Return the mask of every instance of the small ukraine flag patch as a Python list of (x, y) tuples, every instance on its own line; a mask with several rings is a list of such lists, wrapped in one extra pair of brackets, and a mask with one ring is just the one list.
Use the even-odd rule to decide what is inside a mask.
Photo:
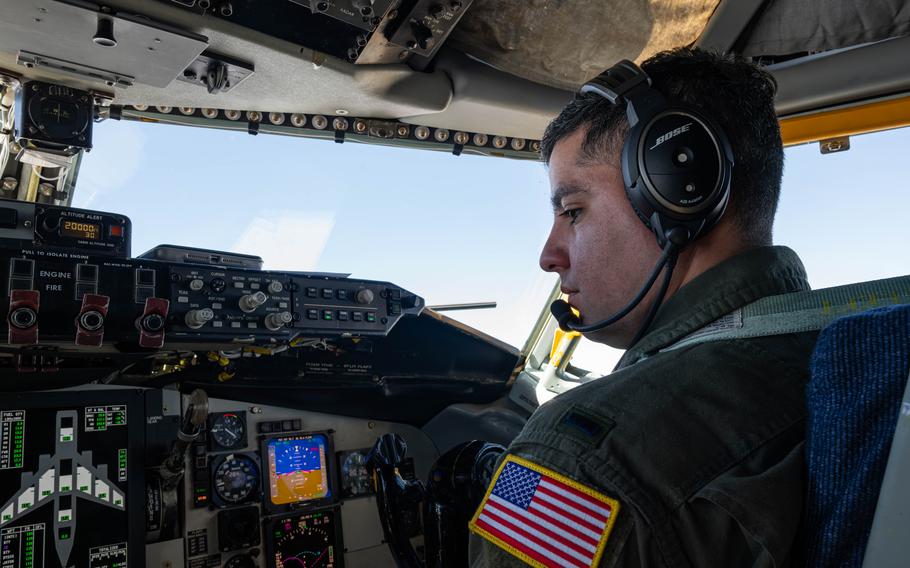
[(599, 562), (615, 521), (620, 506), (618, 502), (562, 475), (519, 457), (508, 455), (497, 471), (489, 489), (469, 525), (470, 530), (536, 568), (582, 568), (596, 566)]

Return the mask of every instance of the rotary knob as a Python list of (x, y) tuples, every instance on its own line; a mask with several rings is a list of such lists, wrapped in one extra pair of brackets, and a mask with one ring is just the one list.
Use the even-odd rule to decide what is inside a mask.
[(372, 290), (366, 289), (362, 289), (357, 291), (355, 298), (356, 303), (361, 304), (371, 304), (374, 300), (374, 294)]
[(277, 294), (282, 292), (284, 288), (280, 281), (271, 281), (268, 286), (269, 293), (273, 294)]
[(239, 308), (245, 313), (250, 313), (254, 311), (268, 300), (268, 296), (264, 292), (259, 291), (252, 294), (247, 294), (241, 297), (239, 301)]
[(205, 285), (204, 280), (196, 278), (189, 282), (189, 289), (192, 291), (199, 291), (203, 289)]
[(203, 309), (192, 310), (186, 313), (184, 320), (187, 326), (192, 329), (199, 329), (214, 318), (214, 312), (209, 308), (201, 308)]
[(287, 325), (294, 319), (290, 312), (284, 311), (285, 312), (274, 313), (267, 315), (264, 320), (264, 326), (271, 331), (276, 331)]

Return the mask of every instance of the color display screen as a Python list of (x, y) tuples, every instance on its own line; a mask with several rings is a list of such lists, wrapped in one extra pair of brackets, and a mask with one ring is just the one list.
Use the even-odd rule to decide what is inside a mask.
[(319, 434), (306, 435), (275, 438), (268, 441), (267, 446), (269, 477), (269, 497), (273, 505), (283, 505), (323, 499), (330, 496), (326, 456), (328, 444), (326, 436)]
[(61, 220), (60, 233), (62, 236), (92, 240), (99, 240), (101, 237), (101, 225), (97, 223), (92, 223), (81, 221), (67, 220)]

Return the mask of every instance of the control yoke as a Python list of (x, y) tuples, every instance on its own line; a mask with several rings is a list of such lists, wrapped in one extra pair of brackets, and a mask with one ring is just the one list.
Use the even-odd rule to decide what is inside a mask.
[[(420, 481), (403, 479), (399, 467), (406, 459), (407, 445), (399, 435), (390, 433), (378, 438), (366, 461), (376, 489), (379, 514), (386, 540), (399, 568), (466, 568), (468, 564), (468, 522), (481, 501), (492, 479), (496, 464), (506, 450), (503, 446), (481, 441), (471, 441), (460, 444), (442, 455), (432, 467), (426, 488)], [(416, 552), (410, 541), (405, 521), (407, 511), (423, 502), (424, 559)]]

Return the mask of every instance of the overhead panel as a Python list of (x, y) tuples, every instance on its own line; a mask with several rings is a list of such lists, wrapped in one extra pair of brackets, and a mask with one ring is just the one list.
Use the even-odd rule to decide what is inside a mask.
[(19, 0), (0, 3), (0, 52), (18, 53), (19, 65), (45, 67), (52, 70), (95, 80), (104, 80), (111, 86), (126, 87), (138, 83), (160, 88), (168, 86), (180, 72), (206, 48), (207, 40), (204, 36), (178, 30), (151, 20), (124, 13), (105, 13), (100, 6), (84, 2), (74, 3), (49, 0)]

